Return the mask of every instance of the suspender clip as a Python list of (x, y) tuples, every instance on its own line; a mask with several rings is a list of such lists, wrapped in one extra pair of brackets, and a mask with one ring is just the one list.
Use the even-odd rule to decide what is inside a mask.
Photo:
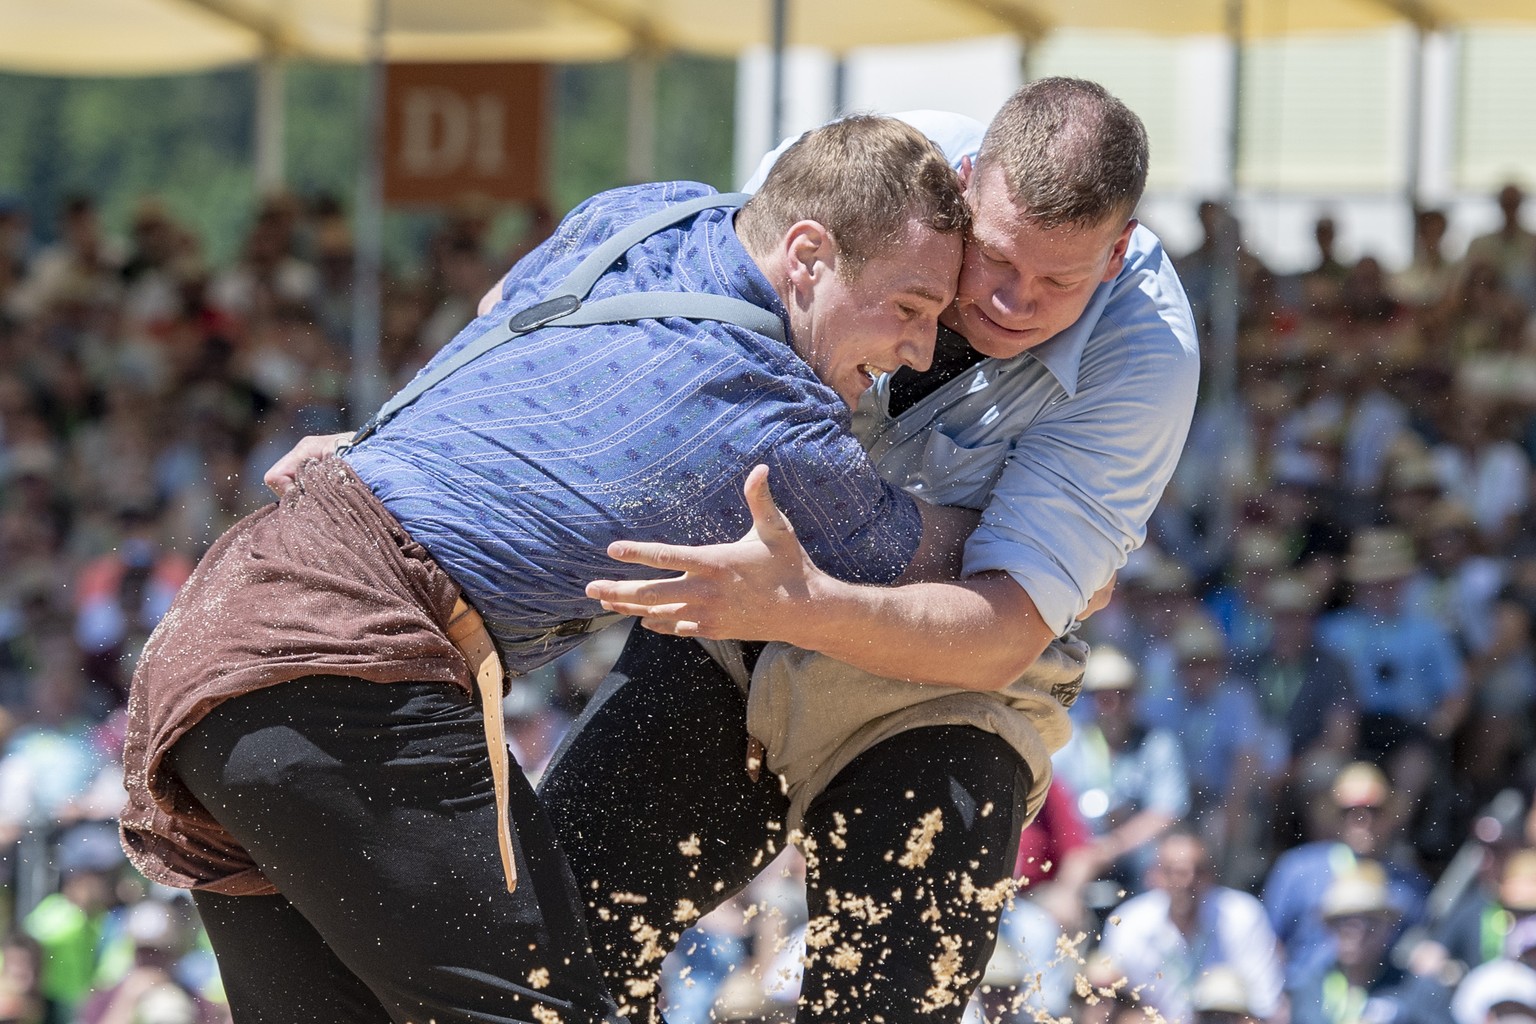
[(531, 305), (512, 315), (507, 322), (507, 328), (516, 334), (528, 333), (580, 309), (582, 302), (580, 297), (570, 294), (563, 294)]

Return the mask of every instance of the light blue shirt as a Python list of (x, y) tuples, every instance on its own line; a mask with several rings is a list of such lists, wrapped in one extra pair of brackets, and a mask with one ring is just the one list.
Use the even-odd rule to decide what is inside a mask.
[(1319, 640), (1343, 660), (1363, 713), (1386, 714), (1420, 725), (1427, 724), (1442, 704), (1460, 691), (1465, 681), (1462, 663), (1450, 635), (1438, 621), (1410, 611), (1393, 617), (1378, 616), (1361, 608), (1347, 607), (1325, 618), (1318, 626)]
[[(894, 420), (887, 415), (890, 379), (882, 378), (860, 408), (875, 415), (864, 436), (882, 476), (928, 502), (981, 509), (984, 517), (966, 546), (963, 573), (1005, 570), (1026, 590), (1046, 623), (1062, 634), (1145, 538), (1146, 526), (1178, 462), (1193, 414), (1200, 370), (1194, 317), (1171, 261), (1153, 232), (1138, 226), (1132, 233), (1122, 269), (1114, 280), (1100, 284), (1079, 320), (1049, 340), (1010, 360), (986, 359), (933, 392)], [(930, 111), (896, 114), (932, 139), (956, 167), (980, 148), (985, 126), (961, 115)], [(787, 142), (766, 159), (747, 187), (754, 188)]]

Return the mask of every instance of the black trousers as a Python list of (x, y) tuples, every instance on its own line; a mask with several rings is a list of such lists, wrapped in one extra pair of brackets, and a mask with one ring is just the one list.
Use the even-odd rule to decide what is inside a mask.
[(198, 891), (195, 900), (213, 941), (236, 1024), (355, 1022), (523, 1022), (537, 1024), (614, 1021), (619, 1018), (590, 954), (570, 876), (545, 818), (520, 771), (512, 770), (512, 808), (519, 875), (518, 892), (507, 894), (496, 848), (494, 794), (478, 708), (464, 692), (439, 684), (378, 684), (337, 677), (314, 677), (261, 690), (221, 705), (174, 745), (173, 766), (192, 793), (254, 858), (281, 895), (236, 898)]
[[(598, 959), (632, 1020), (655, 1020), (655, 984), (662, 958), (694, 915), (706, 913), (741, 890), (785, 841), (782, 823), (787, 804), (770, 772), (754, 784), (745, 772), (745, 698), (695, 642), (635, 629), (617, 664), (546, 770), (539, 791), (587, 902), (588, 924)], [(935, 727), (901, 733), (857, 758), (811, 806), (806, 819), (810, 945), (798, 1020), (941, 1024), (957, 1021), (994, 948), (998, 915), (1010, 881), (1030, 776), (1020, 757), (997, 736), (970, 727)]]

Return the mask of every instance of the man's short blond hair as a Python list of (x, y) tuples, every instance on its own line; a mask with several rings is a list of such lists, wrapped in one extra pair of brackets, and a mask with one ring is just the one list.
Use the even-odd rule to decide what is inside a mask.
[(779, 156), (755, 196), (744, 206), (737, 227), (750, 248), (763, 252), (773, 247), (796, 221), (814, 220), (826, 228), (837, 245), (839, 258), (855, 276), (867, 260), (895, 246), (913, 220), (940, 233), (959, 233), (968, 229), (969, 217), (961, 183), (941, 152), (920, 131), (894, 118), (872, 115), (851, 115), (807, 132)]
[(1038, 80), (1019, 89), (1002, 107), (986, 131), (975, 165), (978, 172), (999, 166), (1012, 199), (1033, 223), (1043, 227), (1096, 227), (1112, 218), (1130, 220), (1145, 188), (1150, 152), (1145, 128), (1137, 115), (1096, 82), (1061, 77)]

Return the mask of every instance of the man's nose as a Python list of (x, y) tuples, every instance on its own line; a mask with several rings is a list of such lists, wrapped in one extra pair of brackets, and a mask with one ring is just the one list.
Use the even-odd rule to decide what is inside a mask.
[(1012, 318), (1024, 319), (1034, 315), (1037, 302), (1037, 289), (1031, 282), (1024, 280), (1015, 280), (1008, 285), (995, 291), (993, 298), (1000, 312)]
[(899, 345), (897, 354), (902, 363), (919, 372), (927, 371), (931, 365), (936, 342), (937, 319), (928, 321), (915, 331), (907, 334)]

